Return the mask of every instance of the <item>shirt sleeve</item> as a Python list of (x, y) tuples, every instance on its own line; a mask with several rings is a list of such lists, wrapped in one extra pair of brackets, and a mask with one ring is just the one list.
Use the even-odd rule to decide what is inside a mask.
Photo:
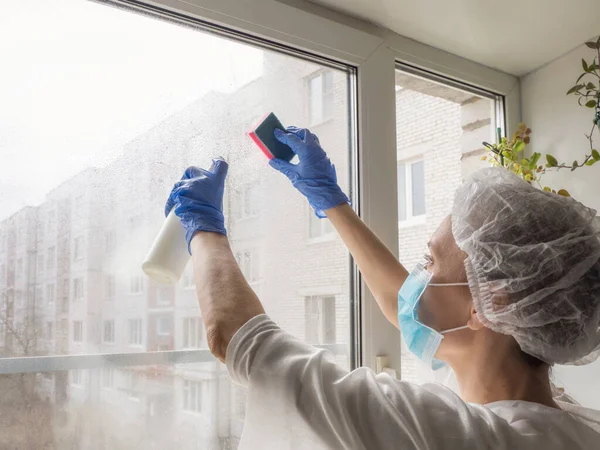
[[(253, 318), (236, 333), (227, 350), (226, 361), (229, 372), (234, 381), (249, 388), (245, 427), (240, 448), (281, 449), (291, 448), (376, 449), (495, 448), (496, 438), (490, 438), (491, 432), (501, 431), (488, 421), (484, 415), (473, 413), (472, 409), (448, 389), (439, 386), (440, 392), (396, 380), (385, 374), (377, 375), (367, 367), (348, 372), (336, 364), (329, 353), (300, 341), (281, 329), (265, 314)], [(294, 445), (286, 444), (293, 439)]]

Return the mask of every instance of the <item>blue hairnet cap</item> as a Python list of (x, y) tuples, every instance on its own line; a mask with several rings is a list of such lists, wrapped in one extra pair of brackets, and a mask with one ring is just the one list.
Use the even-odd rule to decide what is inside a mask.
[(457, 190), (452, 213), (452, 231), (459, 248), (466, 253), (465, 266), (475, 310), (482, 323), (494, 331), (513, 336), (523, 351), (549, 364), (584, 364), (595, 360), (600, 352), (600, 239), (596, 212), (573, 199), (537, 189), (506, 169), (496, 167), (478, 170)]

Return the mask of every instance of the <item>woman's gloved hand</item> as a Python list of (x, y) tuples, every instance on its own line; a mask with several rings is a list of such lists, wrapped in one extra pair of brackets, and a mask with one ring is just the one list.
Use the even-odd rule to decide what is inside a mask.
[(295, 164), (279, 159), (271, 159), (269, 164), (289, 178), (293, 185), (297, 189), (308, 199), (309, 203), (319, 218), (327, 217), (324, 211), (350, 201), (337, 184), (337, 178), (335, 168), (320, 145), (318, 137), (308, 130), (294, 127), (288, 127), (286, 132), (276, 129), (275, 136), (278, 140), (290, 147), (299, 157), (299, 163)]
[(191, 241), (196, 232), (201, 231), (215, 232), (225, 235), (227, 234), (224, 226), (223, 201), (225, 182), (228, 170), (228, 163), (222, 159), (214, 159), (210, 170), (190, 166), (185, 172), (181, 180), (175, 184), (165, 206), (165, 216), (175, 207), (175, 213), (180, 219), (186, 231), (186, 239), (189, 247)]

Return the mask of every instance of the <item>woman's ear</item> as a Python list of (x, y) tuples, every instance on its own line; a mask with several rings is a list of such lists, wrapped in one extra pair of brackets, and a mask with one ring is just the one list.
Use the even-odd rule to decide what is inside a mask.
[(472, 330), (476, 331), (481, 329), (485, 327), (478, 317), (476, 310), (473, 308), (471, 308), (471, 314), (469, 319), (467, 323), (467, 326)]

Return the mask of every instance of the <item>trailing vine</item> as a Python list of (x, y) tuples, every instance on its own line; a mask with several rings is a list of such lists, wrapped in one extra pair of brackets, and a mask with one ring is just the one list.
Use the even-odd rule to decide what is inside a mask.
[(554, 192), (560, 195), (569, 196), (568, 192), (562, 188), (556, 191), (546, 186), (542, 187), (541, 180), (547, 169), (567, 169), (574, 171), (584, 166), (591, 166), (600, 161), (600, 152), (594, 147), (594, 134), (600, 130), (600, 36), (596, 41), (586, 42), (586, 46), (595, 51), (595, 55), (591, 62), (582, 59), (582, 72), (577, 79), (574, 85), (567, 91), (567, 95), (577, 96), (579, 105), (594, 110), (590, 133), (585, 135), (588, 142), (589, 148), (581, 159), (577, 159), (570, 163), (560, 162), (551, 154), (545, 154), (545, 165), (538, 164), (542, 155), (536, 151), (529, 157), (525, 157), (525, 150), (531, 139), (531, 129), (521, 123), (510, 141), (505, 137), (501, 137), (500, 129), (498, 129), (497, 143), (491, 144), (484, 142), (483, 144), (490, 152), (482, 158), (493, 165), (504, 167), (521, 177), (529, 183), (535, 183), (544, 190)]

